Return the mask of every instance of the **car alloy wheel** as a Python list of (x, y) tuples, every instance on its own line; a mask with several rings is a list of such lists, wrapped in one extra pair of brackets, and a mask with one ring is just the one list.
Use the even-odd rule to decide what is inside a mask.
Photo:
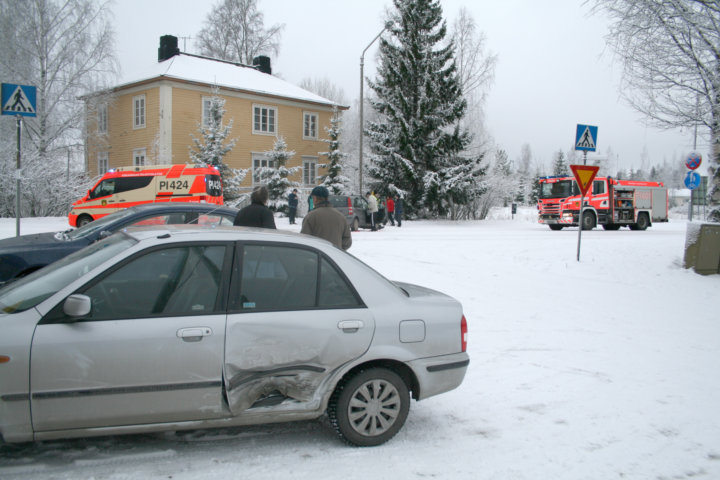
[(339, 435), (349, 443), (360, 446), (374, 446), (386, 442), (398, 432), (406, 420), (409, 409), (409, 391), (404, 381), (394, 372), (379, 367), (360, 372), (339, 386), (332, 398), (328, 411), (331, 421)]

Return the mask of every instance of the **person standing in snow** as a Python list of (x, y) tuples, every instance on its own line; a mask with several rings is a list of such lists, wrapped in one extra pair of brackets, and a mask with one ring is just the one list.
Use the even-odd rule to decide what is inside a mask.
[(388, 219), (390, 221), (392, 226), (395, 226), (394, 214), (395, 208), (395, 204), (393, 199), (391, 195), (386, 198), (386, 204), (387, 218), (386, 218), (384, 223), (387, 224)]
[(370, 215), (371, 231), (377, 231), (377, 227), (375, 223), (376, 213), (378, 212), (378, 208), (377, 199), (371, 192), (366, 192), (366, 199), (368, 203), (368, 212)]
[(397, 227), (401, 227), (403, 212), (403, 200), (402, 196), (398, 196), (396, 200), (394, 205), (395, 209), (395, 219), (397, 222)]
[(273, 213), (266, 205), (269, 198), (269, 190), (264, 186), (260, 186), (255, 188), (251, 194), (251, 204), (245, 207), (238, 212), (234, 221), (234, 226), (240, 226), (276, 229)]
[(289, 224), (295, 224), (295, 219), (297, 211), (298, 203), (297, 189), (293, 189), (291, 193), (288, 196), (288, 210)]
[(344, 215), (334, 208), (328, 200), (329, 192), (327, 188), (323, 186), (317, 186), (312, 189), (311, 195), (313, 200), (314, 208), (304, 218), (302, 224), (301, 233), (315, 236), (330, 241), (338, 248), (345, 250), (349, 249), (352, 244), (351, 232)]

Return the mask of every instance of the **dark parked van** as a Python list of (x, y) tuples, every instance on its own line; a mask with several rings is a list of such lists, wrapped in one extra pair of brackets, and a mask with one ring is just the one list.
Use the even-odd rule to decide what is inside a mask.
[[(352, 231), (356, 231), (360, 228), (372, 228), (368, 206), (366, 199), (362, 196), (358, 195), (330, 195), (328, 199), (332, 206), (342, 213), (345, 216), (346, 220)], [(385, 215), (385, 210), (379, 210), (376, 214), (375, 221), (377, 228), (382, 228)]]

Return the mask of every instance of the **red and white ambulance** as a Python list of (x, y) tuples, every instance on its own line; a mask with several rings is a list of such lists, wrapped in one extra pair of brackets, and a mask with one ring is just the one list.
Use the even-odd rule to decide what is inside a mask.
[[(629, 180), (618, 180), (611, 177), (596, 177), (584, 198), (583, 215), (583, 230), (589, 230), (600, 224), (606, 230), (616, 230), (623, 226), (627, 226), (632, 230), (644, 230), (654, 222), (668, 222), (668, 190), (661, 182), (653, 182)], [(556, 176), (539, 178), (540, 192), (538, 201), (539, 223), (548, 225), (550, 229), (557, 230), (571, 226), (578, 226), (581, 195), (578, 185), (573, 177)]]
[(196, 167), (191, 165), (177, 164), (168, 165), (121, 167), (109, 170), (88, 192), (85, 197), (73, 203), (68, 217), (70, 225), (79, 227), (121, 209), (140, 204), (158, 202), (195, 202), (214, 203), (219, 205), (223, 203), (221, 176), (216, 167)]

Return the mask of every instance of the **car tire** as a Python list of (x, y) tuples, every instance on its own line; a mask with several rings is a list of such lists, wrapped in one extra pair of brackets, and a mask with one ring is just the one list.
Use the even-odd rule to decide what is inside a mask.
[(614, 231), (619, 230), (619, 229), (621, 225), (617, 224), (603, 224), (603, 229), (609, 231)]
[(78, 218), (76, 223), (78, 228), (79, 228), (92, 222), (94, 220), (88, 215), (82, 215)]
[(408, 387), (398, 374), (383, 368), (372, 368), (367, 370), (362, 370), (351, 377), (343, 380), (335, 389), (328, 406), (328, 415), (333, 426), (340, 437), (347, 443), (358, 446), (375, 446), (387, 442), (401, 429), (408, 415), (410, 398)]
[(359, 229), (359, 221), (357, 217), (356, 216), (353, 220), (351, 227), (351, 230), (354, 231), (358, 231)]
[(562, 230), (563, 226), (564, 225), (552, 224), (548, 224), (549, 228), (554, 231), (558, 231)]

